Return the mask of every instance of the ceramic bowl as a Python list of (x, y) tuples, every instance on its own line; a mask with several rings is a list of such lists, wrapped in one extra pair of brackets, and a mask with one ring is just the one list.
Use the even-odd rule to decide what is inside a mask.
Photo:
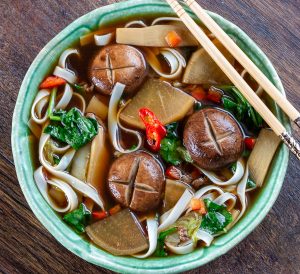
[[(34, 60), (27, 73), (20, 89), (13, 116), (12, 135), (12, 146), (15, 165), (19, 183), (30, 207), (36, 216), (51, 234), (64, 246), (78, 256), (89, 262), (118, 272), (155, 273), (179, 272), (198, 267), (220, 256), (232, 248), (248, 235), (264, 218), (274, 203), (282, 186), (288, 162), (288, 152), (286, 148), (281, 146), (276, 155), (263, 188), (259, 192), (254, 203), (248, 210), (244, 217), (226, 234), (216, 239), (210, 247), (198, 249), (190, 254), (179, 256), (172, 256), (165, 258), (151, 258), (142, 260), (130, 257), (119, 257), (109, 254), (83, 239), (67, 226), (61, 219), (47, 204), (39, 192), (33, 179), (33, 164), (30, 152), (29, 135), (27, 124), (30, 114), (31, 105), (37, 92), (39, 83), (51, 70), (63, 50), (77, 43), (80, 36), (103, 26), (113, 24), (118, 21), (127, 21), (147, 17), (176, 16), (164, 1), (154, 0), (133, 0), (115, 4), (97, 9), (83, 16), (69, 25), (47, 44)], [(281, 82), (272, 65), (265, 55), (249, 37), (236, 26), (215, 13), (210, 13), (220, 26), (235, 39), (237, 43), (279, 89), (284, 92)], [(288, 121), (273, 103), (273, 111), (286, 128), (290, 128)]]

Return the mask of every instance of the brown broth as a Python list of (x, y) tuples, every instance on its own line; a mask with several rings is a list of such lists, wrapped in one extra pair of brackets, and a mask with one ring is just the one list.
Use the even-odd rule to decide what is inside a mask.
[[(90, 61), (93, 56), (99, 49), (99, 47), (94, 45), (83, 46), (77, 45), (81, 56), (71, 55), (66, 66), (77, 73), (78, 79), (78, 83), (89, 83), (87, 74)], [(31, 135), (30, 138), (30, 143), (32, 162), (34, 169), (38, 168), (40, 165), (37, 154), (38, 148), (38, 140)], [(122, 131), (120, 133), (121, 138), (120, 143), (126, 148), (131, 148), (136, 142), (135, 137)], [(98, 97), (104, 104), (108, 106), (109, 100), (109, 96), (103, 95), (94, 91), (87, 94), (83, 94), (87, 104), (94, 95)], [(62, 201), (61, 193), (55, 197), (59, 190), (50, 188), (48, 193), (53, 194), (51, 199), (59, 205), (63, 206), (65, 205)], [(248, 194), (248, 209), (255, 202), (258, 191), (253, 191)], [(170, 70), (170, 66), (160, 54), (159, 59), (161, 61), (164, 72), (169, 74)], [(184, 56), (188, 58), (196, 48), (183, 48), (181, 51)], [(226, 170), (217, 172), (220, 177), (228, 178), (230, 174), (229, 168), (226, 168)], [(116, 204), (111, 197), (107, 188), (108, 203), (110, 208)], [(74, 100), (68, 105), (67, 109), (71, 109), (73, 107), (78, 107), (79, 101)], [(110, 153), (111, 157), (107, 160), (111, 163), (114, 159), (114, 150), (111, 144), (110, 146)], [(179, 135), (182, 136), (183, 126), (184, 128), (185, 118), (179, 124)], [(159, 77), (152, 70), (147, 77)], [(202, 103), (202, 107), (208, 106), (212, 106), (212, 103)], [(238, 71), (243, 70), (236, 61), (236, 67)], [(241, 207), (239, 200), (236, 207), (240, 211)], [(101, 210), (96, 204), (93, 209), (97, 211)], [(83, 233), (83, 238), (89, 241), (88, 237)], [(140, 214), (140, 217), (143, 221), (145, 216)], [(238, 122), (242, 129), (246, 127)], [(106, 125), (107, 127), (107, 121), (104, 121)], [(142, 149), (147, 149), (147, 147), (143, 147)], [(161, 208), (156, 211), (160, 212)], [(250, 83), (254, 86), (254, 82)], [(57, 102), (59, 99), (58, 95)]]

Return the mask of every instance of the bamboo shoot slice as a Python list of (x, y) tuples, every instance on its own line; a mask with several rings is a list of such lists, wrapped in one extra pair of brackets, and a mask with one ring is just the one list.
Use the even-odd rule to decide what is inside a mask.
[[(103, 201), (104, 209), (107, 204), (106, 198), (105, 200), (106, 194), (106, 180), (105, 180), (110, 163), (110, 155), (108, 137), (107, 131), (102, 122), (99, 118), (93, 115), (89, 114), (88, 115), (98, 120), (99, 127), (98, 129), (98, 133), (91, 143), (90, 158), (89, 164), (87, 172), (87, 180), (86, 178), (87, 183), (94, 187), (98, 192)], [(94, 202), (90, 199), (88, 199), (85, 202), (87, 207), (92, 210)]]
[(169, 47), (168, 43), (167, 43), (165, 38), (169, 32), (174, 31), (181, 37), (183, 38), (181, 44), (180, 42), (179, 47), (190, 46), (198, 46), (199, 44), (192, 34), (188, 31), (186, 27), (181, 25), (156, 25), (143, 28), (117, 28), (116, 35), (116, 42), (120, 44), (126, 44), (138, 46), (157, 47)]
[(97, 96), (93, 96), (89, 103), (87, 108), (86, 111), (88, 113), (93, 113), (102, 120), (105, 121), (107, 118), (108, 112), (108, 108)]
[(185, 93), (180, 90), (173, 87), (168, 83), (157, 79), (149, 79), (141, 88), (132, 100), (124, 109), (121, 113), (120, 116), (121, 121), (134, 128), (145, 129), (144, 125), (139, 117), (139, 110), (142, 108), (147, 108), (154, 112), (158, 119), (164, 124), (168, 124), (182, 119), (192, 108), (194, 104), (194, 99), (189, 95)]
[[(226, 84), (231, 83), (229, 79), (213, 60), (205, 50), (202, 48), (193, 53), (189, 61), (183, 77), (183, 82), (187, 84)], [(217, 47), (223, 54), (229, 62), (233, 65), (234, 61), (233, 57), (225, 48), (219, 41), (215, 40), (214, 43)]]
[(167, 179), (166, 181), (165, 194), (163, 208), (163, 213), (166, 212), (175, 206), (178, 201), (185, 191), (187, 189), (191, 189), (189, 190), (193, 191), (192, 187), (189, 185), (180, 181), (173, 180)]
[(250, 176), (254, 181), (256, 183), (257, 187), (261, 187), (266, 177), (273, 158), (281, 141), (279, 137), (275, 135), (273, 131), (266, 129), (262, 129), (259, 135), (255, 146), (249, 158), (248, 163)]

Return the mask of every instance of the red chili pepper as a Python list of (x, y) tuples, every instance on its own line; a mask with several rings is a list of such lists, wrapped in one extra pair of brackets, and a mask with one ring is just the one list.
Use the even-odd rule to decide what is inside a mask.
[(94, 219), (101, 220), (111, 215), (113, 215), (117, 213), (121, 210), (121, 206), (119, 205), (117, 205), (113, 207), (107, 211), (97, 211), (99, 212), (95, 211), (92, 214), (92, 215)]
[(249, 150), (253, 150), (254, 147), (256, 143), (256, 139), (252, 137), (246, 137), (244, 140), (246, 148)]
[(179, 180), (181, 178), (182, 174), (181, 170), (174, 166), (169, 166), (171, 167), (168, 167), (166, 171), (166, 175), (167, 177), (172, 179)]
[(163, 125), (157, 118), (154, 114), (153, 112), (146, 108), (143, 108), (139, 110), (139, 115), (142, 120), (143, 121), (146, 128), (147, 142), (150, 147), (154, 152), (159, 151), (160, 147), (160, 143), (163, 138), (165, 137), (167, 132), (165, 127)]
[(222, 91), (214, 87), (211, 87), (208, 92), (206, 99), (208, 100), (216, 103), (219, 104), (221, 103), (221, 100), (223, 95)]
[(92, 211), (92, 215), (94, 219), (101, 220), (109, 216), (108, 212), (106, 211), (102, 211), (96, 212), (97, 211), (93, 212)]
[(55, 76), (50, 76), (48, 77), (40, 84), (39, 88), (41, 89), (45, 89), (52, 88), (62, 85), (66, 83), (66, 82), (67, 81), (62, 78)]
[(205, 90), (200, 86), (196, 87), (196, 88), (192, 90), (191, 95), (192, 96), (197, 100), (200, 101), (206, 99), (206, 95), (207, 97)]

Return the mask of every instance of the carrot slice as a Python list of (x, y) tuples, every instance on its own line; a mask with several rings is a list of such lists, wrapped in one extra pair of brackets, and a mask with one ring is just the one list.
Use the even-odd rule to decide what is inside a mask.
[(166, 41), (170, 47), (174, 48), (179, 46), (182, 41), (182, 38), (178, 35), (176, 31), (170, 31), (165, 38)]
[(194, 198), (190, 201), (190, 206), (193, 211), (197, 211), (202, 215), (206, 214), (206, 210), (204, 201), (202, 199), (198, 199)]
[(192, 90), (192, 92), (190, 93), (196, 100), (200, 101), (206, 99), (207, 93), (206, 95), (206, 91), (202, 88), (204, 87), (199, 86)]
[(109, 214), (112, 215), (113, 215), (119, 212), (120, 210), (121, 212), (121, 207), (119, 204), (113, 207), (114, 208), (109, 209)]
[(66, 83), (66, 82), (67, 81), (62, 78), (55, 76), (50, 76), (48, 77), (41, 83), (39, 88), (41, 89), (45, 89), (57, 87)]

